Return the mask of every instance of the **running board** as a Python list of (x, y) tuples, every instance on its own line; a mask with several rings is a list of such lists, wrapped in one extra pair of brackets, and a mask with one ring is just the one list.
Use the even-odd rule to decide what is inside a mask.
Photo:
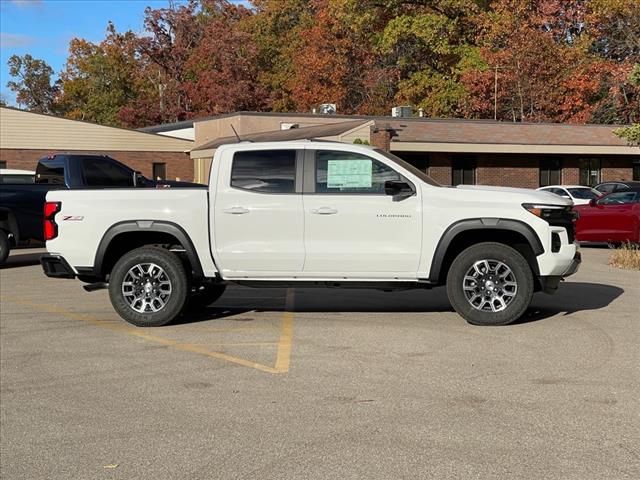
[(83, 289), (88, 292), (91, 292), (99, 290), (108, 288), (108, 283), (102, 282), (98, 282), (94, 283), (83, 285)]

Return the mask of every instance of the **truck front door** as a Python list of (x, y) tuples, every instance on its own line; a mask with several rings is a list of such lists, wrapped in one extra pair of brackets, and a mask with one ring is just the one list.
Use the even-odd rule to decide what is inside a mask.
[[(415, 278), (420, 258), (422, 239), (421, 191), (393, 168), (390, 164), (363, 154), (336, 150), (311, 149), (306, 151), (304, 207), (306, 260), (304, 266), (304, 276), (367, 278)], [(415, 193), (411, 196), (400, 198), (385, 194), (385, 181), (405, 181), (413, 187)]]
[(220, 165), (212, 168), (219, 168), (213, 205), (212, 240), (215, 250), (215, 259), (225, 278), (264, 277), (289, 277), (302, 271), (305, 251), (303, 237), (304, 219), (302, 203), (302, 152), (294, 149), (258, 150), (237, 151), (230, 156), (221, 158)]

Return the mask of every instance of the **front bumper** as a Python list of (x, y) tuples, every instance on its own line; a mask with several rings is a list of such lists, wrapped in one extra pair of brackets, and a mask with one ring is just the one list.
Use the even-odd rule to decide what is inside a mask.
[(54, 278), (61, 278), (72, 279), (76, 277), (76, 273), (64, 258), (58, 255), (44, 255), (39, 259), (46, 276)]
[(567, 268), (563, 274), (561, 274), (562, 277), (566, 277), (572, 275), (577, 272), (581, 263), (581, 252), (578, 250), (576, 250), (574, 257), (570, 264)]

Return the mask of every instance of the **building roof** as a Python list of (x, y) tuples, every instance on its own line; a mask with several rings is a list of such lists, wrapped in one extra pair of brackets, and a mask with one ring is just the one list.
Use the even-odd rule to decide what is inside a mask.
[[(521, 123), (465, 121), (409, 121), (395, 118), (388, 121), (388, 125), (396, 134), (392, 142), (468, 143), (481, 144), (540, 145), (620, 146), (626, 146), (626, 142), (615, 135), (612, 131), (617, 127), (609, 125), (588, 125), (537, 123)], [(380, 122), (375, 123), (380, 127)]]
[[(368, 120), (356, 120), (329, 124), (284, 130), (279, 130), (243, 135), (239, 138), (242, 141), (257, 142), (280, 141), (320, 138), (330, 137), (343, 134), (361, 126), (368, 122)], [(227, 136), (209, 141), (192, 149), (194, 151), (211, 150), (225, 144), (238, 143), (238, 137), (234, 136)]]
[(191, 149), (193, 142), (186, 140), (121, 128), (100, 125), (90, 122), (74, 120), (49, 115), (30, 112), (8, 107), (0, 107), (0, 149), (29, 149), (53, 151), (59, 150), (70, 151), (146, 151), (169, 152), (185, 152)]
[(191, 120), (187, 120), (169, 123), (167, 123), (139, 128), (138, 131), (149, 133), (156, 133), (165, 132), (183, 129), (189, 128), (193, 127), (195, 121), (200, 121), (192, 119)]

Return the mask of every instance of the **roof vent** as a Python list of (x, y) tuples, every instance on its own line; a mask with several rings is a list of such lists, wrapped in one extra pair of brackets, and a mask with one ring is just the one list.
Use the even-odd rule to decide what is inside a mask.
[(392, 114), (391, 112), (392, 117), (398, 117), (409, 118), (413, 116), (413, 108), (410, 106), (397, 106), (392, 108)]
[(318, 108), (318, 113), (326, 115), (332, 115), (337, 113), (337, 109), (336, 104), (330, 103), (326, 103), (324, 104), (320, 104)]

